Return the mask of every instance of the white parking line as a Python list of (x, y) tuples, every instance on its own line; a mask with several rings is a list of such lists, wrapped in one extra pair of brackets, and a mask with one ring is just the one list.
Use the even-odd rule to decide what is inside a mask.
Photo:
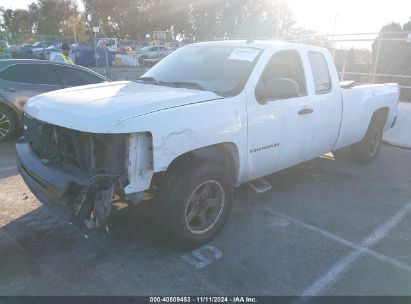
[(386, 222), (381, 225), (378, 229), (362, 241), (359, 248), (355, 249), (348, 255), (340, 259), (335, 265), (331, 267), (327, 273), (316, 281), (303, 292), (302, 296), (319, 296), (323, 291), (329, 287), (339, 279), (343, 273), (345, 273), (355, 261), (365, 254), (369, 252), (369, 247), (370, 247), (376, 244), (385, 237), (387, 233), (391, 231), (394, 227), (398, 225), (404, 217), (411, 209), (411, 203), (408, 203)]
[[(288, 221), (296, 225), (307, 229), (317, 233), (327, 238), (347, 246), (353, 249), (359, 250), (365, 248), (331, 233), (319, 228), (294, 218), (292, 218), (284, 214), (269, 210), (271, 213)], [(374, 251), (372, 249), (366, 248), (366, 253), (384, 262), (389, 263), (394, 266), (402, 270), (407, 271), (411, 273), (411, 266), (396, 260)]]
[(322, 229), (309, 224), (281, 213), (273, 211), (267, 208), (263, 209), (296, 225), (307, 229), (317, 233), (327, 238), (347, 246), (353, 249), (351, 253), (339, 260), (328, 272), (309, 287), (303, 292), (303, 296), (315, 296), (319, 295), (339, 279), (341, 275), (349, 269), (350, 265), (363, 255), (367, 254), (376, 258), (383, 262), (388, 263), (400, 269), (411, 273), (411, 266), (374, 251), (369, 248), (377, 243), (384, 238), (387, 233), (400, 223), (404, 216), (411, 211), (411, 203), (408, 203), (386, 222), (380, 226), (376, 231), (367, 237), (358, 245), (335, 235)]

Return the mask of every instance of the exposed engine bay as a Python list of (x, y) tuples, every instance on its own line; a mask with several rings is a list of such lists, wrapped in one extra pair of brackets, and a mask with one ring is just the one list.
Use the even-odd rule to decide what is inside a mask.
[(56, 194), (60, 203), (71, 209), (76, 217), (81, 228), (93, 229), (103, 226), (110, 214), (114, 195), (125, 198), (124, 188), (129, 184), (128, 171), (128, 157), (130, 134), (101, 134), (87, 133), (45, 123), (25, 115), (24, 122), (24, 139), (43, 164), (50, 168), (55, 168), (72, 176), (78, 177), (85, 182), (81, 184), (68, 180), (65, 185), (65, 189)]

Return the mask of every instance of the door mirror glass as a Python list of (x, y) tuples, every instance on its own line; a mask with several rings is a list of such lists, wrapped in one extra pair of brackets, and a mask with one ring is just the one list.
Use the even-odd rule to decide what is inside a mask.
[(257, 98), (261, 101), (265, 102), (269, 100), (285, 99), (290, 98), (299, 97), (300, 89), (298, 83), (294, 80), (286, 78), (271, 78), (264, 81), (261, 85), (257, 86), (256, 91)]

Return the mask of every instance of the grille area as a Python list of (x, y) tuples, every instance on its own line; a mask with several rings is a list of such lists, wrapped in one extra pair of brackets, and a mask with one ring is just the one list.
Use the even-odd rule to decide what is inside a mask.
[(128, 138), (128, 134), (97, 134), (78, 131), (42, 122), (25, 114), (24, 119), (24, 138), (36, 155), (46, 164), (74, 174), (86, 174), (90, 176), (98, 174), (103, 174), (122, 175), (125, 167), (126, 153), (126, 145)]

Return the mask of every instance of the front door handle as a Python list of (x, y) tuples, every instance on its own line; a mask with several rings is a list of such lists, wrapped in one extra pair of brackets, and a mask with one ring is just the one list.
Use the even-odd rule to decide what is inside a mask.
[(11, 92), (15, 92), (17, 91), (13, 88), (6, 88), (4, 89), (2, 90), (4, 91)]
[(298, 112), (299, 115), (303, 115), (312, 113), (313, 111), (313, 109), (307, 108), (305, 109), (303, 109)]

